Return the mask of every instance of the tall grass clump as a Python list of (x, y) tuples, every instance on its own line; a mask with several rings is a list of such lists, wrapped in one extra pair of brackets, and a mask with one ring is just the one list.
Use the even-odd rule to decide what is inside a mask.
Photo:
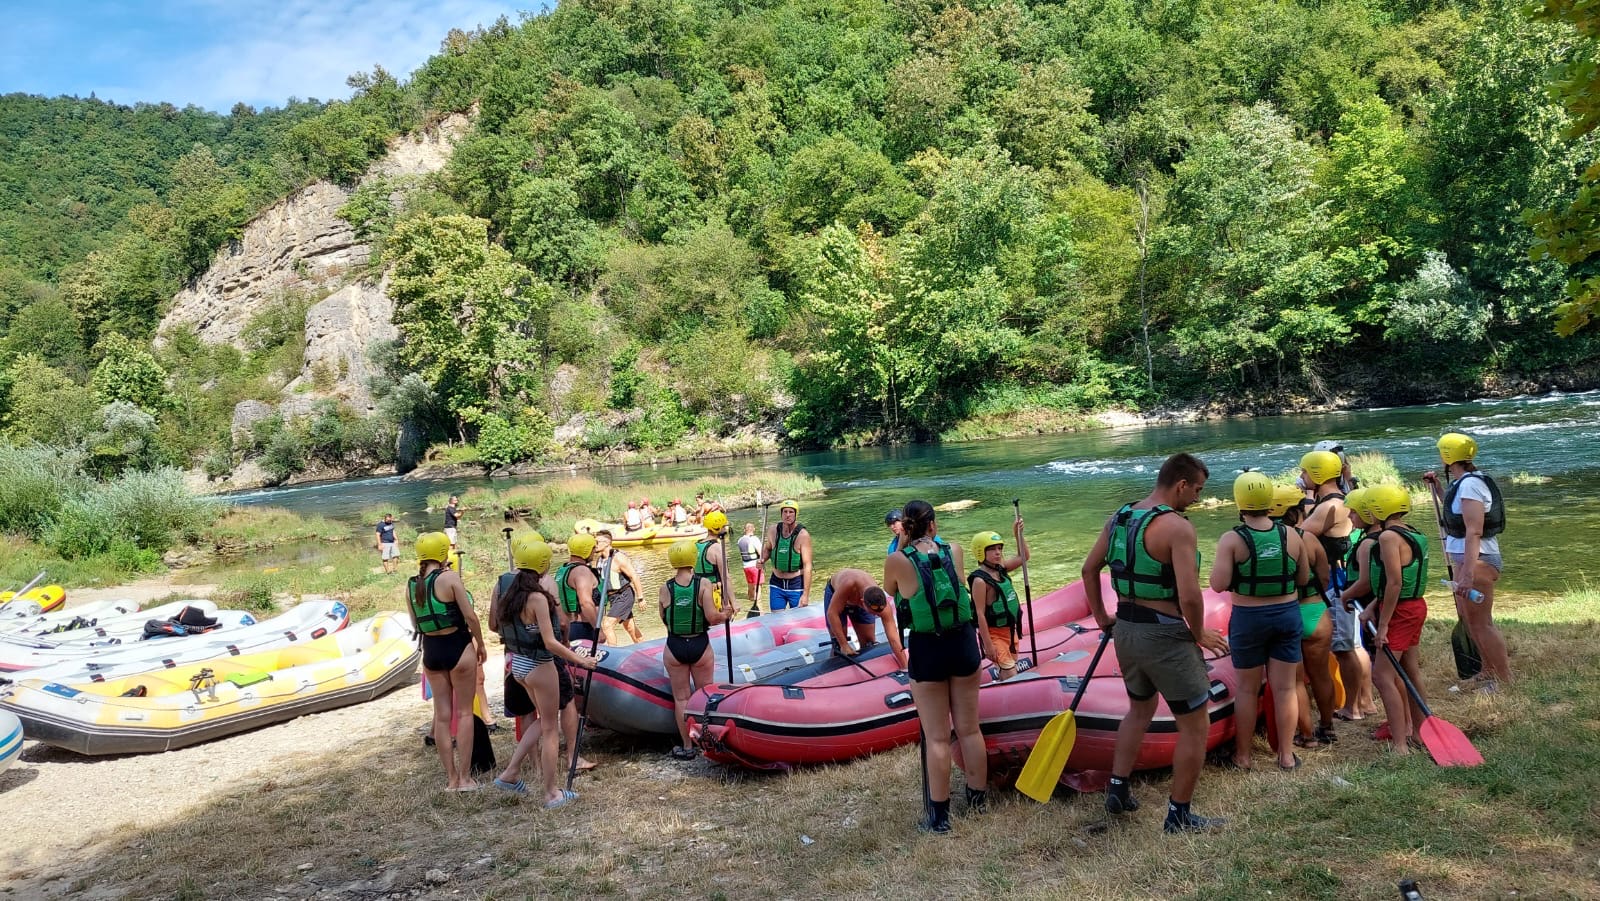
[(178, 470), (164, 469), (145, 472), (129, 471), (108, 482), (92, 483), (87, 489), (67, 498), (43, 530), (43, 541), (64, 557), (70, 559), (105, 553), (121, 547), (160, 553), (176, 541), (195, 541), (218, 513), (215, 502), (189, 493)]
[(0, 531), (37, 538), (69, 500), (87, 490), (92, 482), (81, 470), (82, 456), (75, 451), (41, 445), (18, 446), (0, 442)]

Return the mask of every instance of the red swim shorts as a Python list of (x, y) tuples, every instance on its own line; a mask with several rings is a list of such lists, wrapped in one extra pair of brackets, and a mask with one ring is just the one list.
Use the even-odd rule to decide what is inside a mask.
[(761, 580), (762, 569), (759, 565), (752, 567), (744, 567), (745, 580), (749, 586), (757, 586)]
[(1423, 625), (1427, 617), (1427, 604), (1423, 598), (1400, 600), (1388, 624), (1388, 642), (1390, 649), (1398, 655), (1414, 647), (1419, 644)]

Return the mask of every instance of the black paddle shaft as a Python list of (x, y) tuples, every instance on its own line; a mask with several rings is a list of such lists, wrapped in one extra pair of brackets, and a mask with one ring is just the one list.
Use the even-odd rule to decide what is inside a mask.
[[(1034, 668), (1039, 666), (1037, 639), (1037, 634), (1034, 622), (1033, 608), (1031, 596), (1031, 590), (1026, 557), (1024, 557), (1022, 566), (1024, 587), (1029, 631), (1032, 650), (1032, 664)], [(1017, 518), (1020, 519), (1020, 498), (1014, 498), (1013, 503)], [(1019, 554), (1022, 548), (1018, 548)]]
[[(1397, 673), (1412, 699), (1418, 706), (1426, 718), (1432, 718), (1434, 715), (1415, 686), (1406, 673), (1396, 656), (1385, 642), (1381, 647), (1387, 658)], [(1365, 625), (1376, 643), (1377, 635), (1375, 625), (1369, 621)], [(1356, 606), (1359, 615), (1364, 608), (1358, 602)]]
[(509, 571), (515, 572), (516, 570), (514, 555), (513, 556), (511, 538), (514, 531), (512, 527), (506, 527), (502, 529), (505, 541)]
[[(583, 703), (572, 747), (566, 786), (567, 791), (571, 791), (576, 775), (580, 748), (588, 717), (587, 710), (590, 699), (594, 669), (590, 669), (585, 676), (582, 695)], [(600, 577), (600, 594), (601, 600), (596, 609), (596, 621), (592, 625), (594, 631), (591, 646), (591, 658), (598, 666), (598, 646), (600, 635), (600, 621), (603, 615), (600, 604), (606, 604), (613, 557), (608, 555)], [(559, 728), (559, 716), (549, 726)]]
[(727, 660), (727, 682), (733, 685), (733, 661), (731, 637), (732, 610), (736, 608), (731, 593), (733, 589), (731, 583), (728, 579), (727, 531), (725, 527), (719, 541), (723, 558), (719, 571), (719, 583), (722, 587), (723, 595), (721, 602), (722, 611), (729, 617), (725, 621), (725, 649)]
[(1111, 631), (1103, 631), (1096, 650), (1087, 669), (1082, 676), (1068, 709), (1074, 712), (1079, 704), (1111, 638)]

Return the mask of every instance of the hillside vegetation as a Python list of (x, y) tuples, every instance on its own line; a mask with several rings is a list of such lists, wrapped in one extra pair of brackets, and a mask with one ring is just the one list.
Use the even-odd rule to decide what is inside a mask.
[[(447, 36), (440, 51), (403, 84), (380, 70), (352, 78), (353, 98), (312, 111), (292, 106), (226, 149), (184, 148), (155, 201), (134, 206), (97, 251), (54, 272), (38, 249), (12, 268), (27, 283), (7, 340), (11, 430), (71, 437), (104, 431), (104, 403), (122, 399), (145, 413), (153, 458), (221, 471), (247, 453), (286, 473), (309, 458), (383, 460), (397, 427), (414, 440), (475, 442), (474, 458), (497, 464), (624, 448), (672, 448), (687, 438), (769, 429), (797, 447), (954, 434), (962, 420), (1039, 421), (1023, 409), (1070, 415), (1102, 407), (1204, 402), (1271, 408), (1335, 398), (1405, 401), (1509, 384), (1591, 381), (1598, 339), (1555, 337), (1551, 323), (1567, 275), (1560, 263), (1531, 261), (1528, 213), (1557, 206), (1595, 156), (1593, 139), (1566, 140), (1567, 114), (1544, 90), (1551, 67), (1592, 52), (1564, 26), (1532, 22), (1516, 2), (1334, 2), (802, 0), (739, 3), (578, 0), (535, 18)], [(251, 349), (150, 354), (104, 339), (107, 329), (146, 335), (163, 299), (268, 198), (315, 177), (351, 182), (395, 133), (468, 108), (477, 118), (444, 172), (418, 183), (357, 190), (344, 213), (377, 248), (372, 272), (389, 271), (401, 341), (379, 349), (381, 415), (366, 423), (331, 407), (307, 421), (273, 424), (235, 446), (225, 418), (235, 400), (269, 396), (297, 363), (294, 309), (261, 327)], [(172, 388), (145, 400), (113, 397), (123, 383), (93, 373), (132, 360)], [(56, 418), (46, 430), (18, 410), (43, 389)], [(555, 441), (556, 426), (590, 413), (579, 435)]]

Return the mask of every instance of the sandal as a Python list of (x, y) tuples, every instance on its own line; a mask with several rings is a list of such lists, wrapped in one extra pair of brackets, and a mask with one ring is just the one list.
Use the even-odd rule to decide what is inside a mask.
[(1293, 755), (1293, 764), (1289, 766), (1284, 766), (1280, 761), (1278, 764), (1278, 769), (1285, 771), (1292, 771), (1302, 767), (1302, 761), (1297, 755)]
[(694, 759), (697, 755), (697, 750), (693, 748), (675, 747), (671, 750), (671, 755), (674, 759), (686, 761)]
[(495, 788), (518, 794), (527, 794), (528, 790), (523, 781), (519, 780), (515, 782), (507, 782), (499, 778), (495, 778), (492, 783)]
[(578, 799), (578, 794), (570, 790), (564, 790), (558, 798), (548, 801), (543, 805), (543, 809), (548, 810), (554, 810), (566, 806), (574, 801)]
[(1293, 739), (1294, 746), (1301, 749), (1312, 750), (1321, 750), (1327, 747), (1327, 743), (1319, 738), (1314, 736), (1309, 738), (1296, 734)]
[(1331, 725), (1327, 726), (1318, 725), (1314, 730), (1313, 737), (1327, 745), (1331, 745), (1337, 743), (1338, 739), (1334, 729)]
[(1365, 719), (1365, 716), (1352, 716), (1347, 714), (1340, 710), (1336, 710), (1333, 715), (1336, 719), (1348, 722), (1357, 722)]

